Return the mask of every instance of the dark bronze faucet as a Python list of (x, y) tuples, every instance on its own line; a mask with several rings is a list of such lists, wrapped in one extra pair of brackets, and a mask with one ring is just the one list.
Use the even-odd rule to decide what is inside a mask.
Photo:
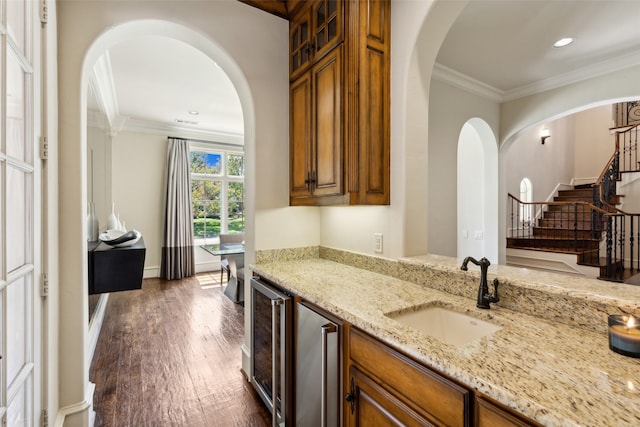
[(471, 257), (466, 257), (463, 262), (460, 268), (464, 271), (467, 271), (467, 265), (469, 261), (477, 265), (481, 268), (481, 276), (477, 299), (477, 308), (490, 309), (490, 303), (499, 302), (498, 291), (498, 287), (499, 283), (497, 278), (493, 280), (494, 293), (490, 295), (487, 282), (487, 273), (490, 262), (487, 258), (483, 257), (478, 261)]

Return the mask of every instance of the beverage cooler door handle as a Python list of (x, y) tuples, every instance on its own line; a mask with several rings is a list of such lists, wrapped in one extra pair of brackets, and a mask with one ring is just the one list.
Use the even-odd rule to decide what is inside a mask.
[(322, 360), (321, 403), (321, 427), (327, 427), (327, 404), (328, 398), (327, 394), (328, 388), (327, 384), (328, 380), (327, 364), (328, 356), (328, 334), (337, 332), (337, 326), (331, 322), (321, 327), (322, 341), (322, 349), (321, 347)]
[[(278, 351), (276, 343), (278, 342), (278, 338), (280, 334), (280, 326), (278, 323), (278, 312), (281, 306), (284, 302), (283, 298), (271, 299), (272, 309), (272, 403), (273, 407), (272, 416), (272, 427), (278, 427), (278, 400), (279, 378), (277, 374), (278, 370)], [(284, 415), (284, 407), (280, 410)]]

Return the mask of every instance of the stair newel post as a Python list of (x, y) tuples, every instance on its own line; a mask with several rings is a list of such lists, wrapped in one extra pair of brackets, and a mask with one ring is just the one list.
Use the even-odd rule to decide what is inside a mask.
[(630, 236), (629, 240), (630, 256), (630, 264), (629, 268), (632, 273), (634, 269), (634, 216), (630, 216)]
[(613, 220), (610, 214), (607, 217), (607, 223), (606, 246), (606, 273), (607, 277), (611, 277), (612, 269), (612, 239), (613, 241), (612, 234), (613, 230), (612, 223)]
[(573, 207), (573, 251), (574, 249), (577, 253), (578, 251), (578, 204), (574, 202)]
[(619, 215), (620, 228), (619, 239), (619, 257), (620, 261), (619, 276), (620, 281), (624, 281), (625, 261), (625, 231), (626, 223), (625, 218), (627, 217), (623, 215)]

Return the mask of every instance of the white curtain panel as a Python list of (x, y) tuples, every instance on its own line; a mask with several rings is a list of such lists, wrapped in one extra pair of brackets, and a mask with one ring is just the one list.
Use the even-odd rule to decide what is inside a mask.
[(183, 139), (169, 138), (167, 158), (164, 231), (160, 277), (168, 280), (179, 279), (195, 275), (192, 217), (190, 172), (189, 152), (188, 141)]

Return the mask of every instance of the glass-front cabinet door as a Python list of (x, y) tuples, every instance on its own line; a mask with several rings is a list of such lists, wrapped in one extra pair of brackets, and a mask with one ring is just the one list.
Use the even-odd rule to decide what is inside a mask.
[(314, 37), (314, 60), (317, 60), (339, 43), (342, 39), (343, 2), (336, 0), (323, 0), (312, 3), (314, 4), (312, 12)]
[(308, 69), (311, 64), (316, 62), (342, 41), (343, 35), (343, 1), (335, 0), (319, 0), (305, 3), (290, 21), (290, 77), (292, 81)]

